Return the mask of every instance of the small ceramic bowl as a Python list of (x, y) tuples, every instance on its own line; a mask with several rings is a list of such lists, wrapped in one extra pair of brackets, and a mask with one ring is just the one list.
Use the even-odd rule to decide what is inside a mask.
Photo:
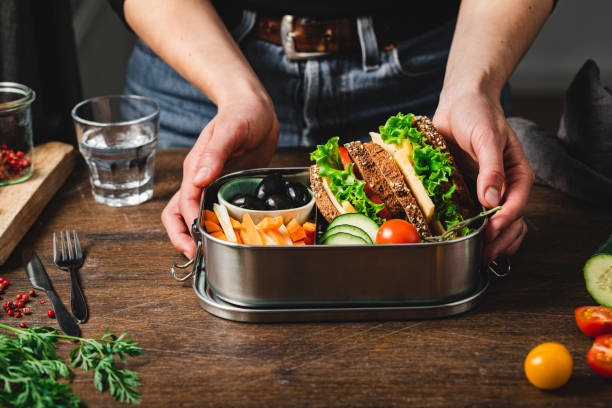
[(241, 178), (230, 180), (221, 187), (218, 192), (218, 201), (226, 207), (230, 216), (235, 219), (241, 221), (245, 213), (249, 214), (255, 224), (267, 217), (273, 217), (282, 216), (285, 224), (294, 217), (300, 225), (307, 221), (315, 203), (314, 196), (308, 187), (308, 192), (311, 198), (307, 204), (301, 207), (281, 210), (255, 210), (242, 208), (234, 205), (228, 201), (236, 194), (250, 194), (254, 195), (257, 187), (263, 178)]

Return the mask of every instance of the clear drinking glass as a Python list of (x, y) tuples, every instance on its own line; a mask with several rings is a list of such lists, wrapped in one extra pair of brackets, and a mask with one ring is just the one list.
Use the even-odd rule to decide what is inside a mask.
[(17, 183), (27, 179), (33, 174), (32, 155), (33, 142), (31, 112), (30, 106), (35, 99), (35, 92), (25, 85), (11, 82), (0, 82), (0, 186)]
[(153, 196), (153, 176), (160, 108), (158, 103), (150, 98), (134, 95), (113, 95), (92, 98), (81, 102), (73, 108), (72, 115), (75, 125), (79, 148), (89, 168), (93, 194), (96, 201), (111, 206), (137, 205), (149, 199)]

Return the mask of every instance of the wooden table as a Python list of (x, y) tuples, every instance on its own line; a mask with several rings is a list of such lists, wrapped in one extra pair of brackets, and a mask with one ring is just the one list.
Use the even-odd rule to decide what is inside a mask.
[[(514, 262), (511, 276), (493, 283), (481, 306), (466, 314), (441, 320), (417, 321), (287, 324), (248, 324), (226, 321), (208, 314), (198, 305), (190, 282), (178, 283), (169, 276), (169, 265), (180, 258), (170, 243), (160, 222), (160, 211), (179, 186), (182, 160), (187, 150), (161, 150), (157, 156), (154, 199), (136, 207), (113, 208), (94, 203), (84, 165), (80, 163), (0, 271), (11, 283), (6, 297), (31, 289), (19, 257), (23, 247), (35, 247), (65, 304), (69, 302), (69, 276), (52, 265), (52, 231), (77, 229), (88, 257), (80, 271), (92, 318), (81, 328), (85, 336), (100, 336), (106, 328), (117, 334), (127, 330), (147, 352), (127, 364), (142, 376), (143, 406), (230, 406), (320, 406), (324, 407), (347, 406), (568, 406), (609, 407), (612, 403), (612, 384), (592, 373), (584, 357), (593, 342), (576, 328), (573, 315), (574, 307), (593, 303), (584, 286), (581, 269), (586, 259), (612, 231), (612, 213), (568, 198), (563, 194), (544, 187), (534, 187), (527, 212), (531, 230)], [(574, 372), (569, 384), (556, 392), (544, 392), (528, 384), (523, 373), (523, 360), (531, 348), (545, 341), (557, 341), (568, 347), (574, 359)], [(112, 406), (110, 395), (96, 392), (88, 374), (76, 372), (72, 389), (90, 406)], [(272, 166), (307, 165), (307, 156), (304, 150), (279, 152)], [(53, 323), (46, 316), (47, 305), (33, 304), (34, 313), (23, 320), (31, 326)], [(18, 323), (2, 314), (0, 322)]]

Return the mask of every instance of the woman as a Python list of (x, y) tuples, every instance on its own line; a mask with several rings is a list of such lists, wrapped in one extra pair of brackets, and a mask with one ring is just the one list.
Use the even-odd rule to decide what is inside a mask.
[(436, 128), (465, 153), (462, 160), (478, 172), (477, 192), (480, 203), (489, 208), (501, 203), (504, 208), (491, 219), (486, 234), (485, 261), (515, 253), (528, 229), (522, 217), (534, 176), (517, 139), (505, 119), (502, 99), (507, 108), (506, 82), (549, 15), (554, 1), (522, 0), (501, 3), (465, 0), (460, 4), (435, 0), (419, 6), (403, 1), (399, 7), (388, 0), (373, 2), (286, 1), (279, 5), (267, 0), (248, 0), (215, 4), (205, 0), (127, 0), (121, 7), (127, 22), (143, 41), (136, 48), (130, 64), (126, 91), (157, 97), (165, 111), (161, 121), (160, 146), (192, 146), (183, 164), (182, 186), (166, 206), (161, 218), (174, 246), (191, 258), (195, 248), (187, 227), (197, 215), (201, 190), (219, 176), (223, 167), (260, 167), (268, 163), (277, 145), (314, 145), (337, 133), (349, 141), (364, 136), (396, 111), (432, 114)]

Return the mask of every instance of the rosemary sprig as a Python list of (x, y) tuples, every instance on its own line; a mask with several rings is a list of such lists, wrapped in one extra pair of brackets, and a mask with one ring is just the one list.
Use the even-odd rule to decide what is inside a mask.
[(456, 238), (457, 232), (466, 227), (477, 221), (490, 215), (502, 209), (502, 206), (498, 206), (491, 209), (481, 212), (476, 216), (459, 222), (454, 224), (450, 227), (441, 235), (429, 237), (425, 237), (423, 240), (427, 242), (440, 242), (450, 240)]
[(114, 356), (118, 356), (122, 361), (126, 361), (126, 356), (140, 356), (145, 352), (124, 333), (118, 337), (106, 331), (101, 339), (90, 339), (66, 335), (51, 327), (42, 327), (27, 329), (20, 329), (0, 324), (0, 328), (14, 332), (15, 338), (0, 332), (0, 405), (19, 407), (78, 407), (81, 401), (72, 391), (68, 383), (57, 381), (61, 379), (70, 380), (72, 374), (70, 369), (56, 353), (56, 340), (61, 339), (76, 341), (80, 344), (70, 352), (70, 364), (74, 367), (81, 367), (84, 371), (94, 370), (94, 385), (100, 392), (107, 388), (110, 394), (118, 401), (128, 403), (140, 403), (140, 396), (136, 388), (140, 385), (137, 373), (131, 370), (117, 368)]

